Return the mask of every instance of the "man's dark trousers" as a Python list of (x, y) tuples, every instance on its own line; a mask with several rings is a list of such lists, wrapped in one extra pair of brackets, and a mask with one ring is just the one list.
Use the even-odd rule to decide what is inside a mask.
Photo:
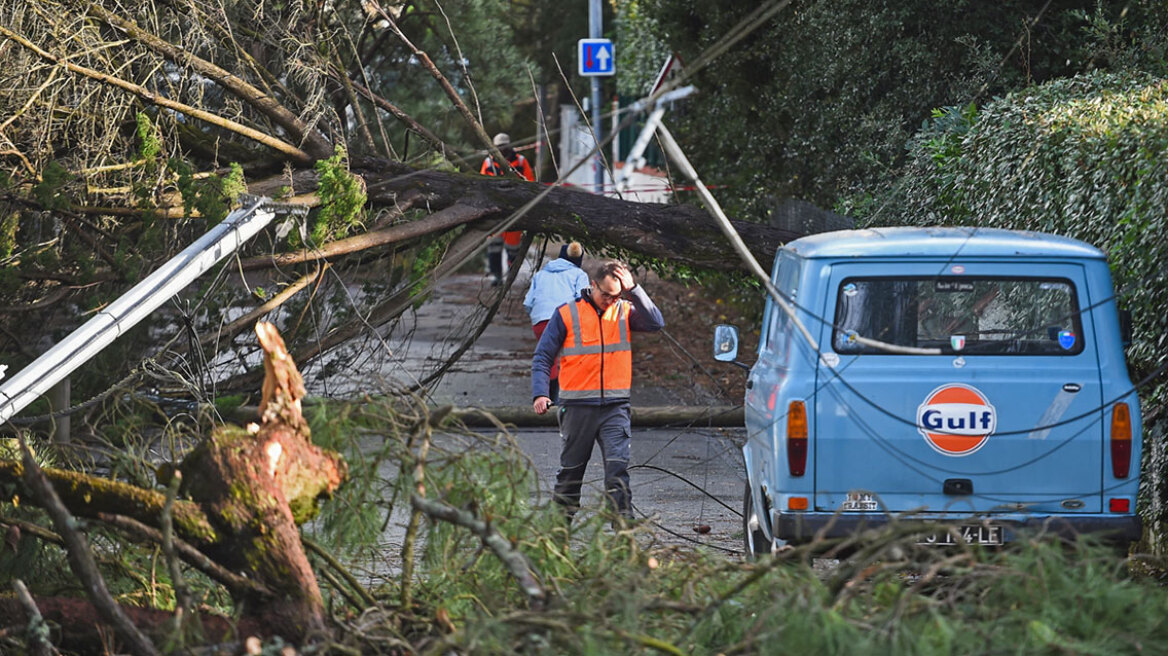
[(559, 421), (562, 446), (560, 464), (554, 489), (554, 500), (565, 508), (569, 518), (578, 510), (585, 471), (595, 443), (599, 443), (603, 459), (605, 493), (616, 511), (626, 518), (632, 518), (628, 468), (630, 453), (630, 403), (625, 401), (603, 405), (569, 405), (561, 407)]

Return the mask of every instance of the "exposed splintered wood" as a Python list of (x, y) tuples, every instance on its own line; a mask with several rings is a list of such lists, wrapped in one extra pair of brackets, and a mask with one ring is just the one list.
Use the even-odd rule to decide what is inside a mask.
[(265, 381), (260, 409), (261, 423), (244, 429), (230, 426), (219, 429), (186, 458), (181, 465), (187, 495), (202, 506), (224, 538), (209, 553), (228, 568), (246, 572), (269, 587), (276, 596), (252, 600), (248, 607), (278, 634), (293, 638), (325, 628), (324, 606), (318, 584), (302, 546), (298, 526), (315, 512), (317, 499), (332, 493), (347, 476), (347, 465), (339, 455), (311, 445), (308, 426), (300, 411), (304, 390), (302, 378), (273, 325), (262, 322), (255, 328), (264, 352)]
[[(220, 580), (241, 577), (255, 585), (229, 584), (230, 589), (242, 600), (244, 613), (264, 635), (277, 634), (293, 641), (325, 628), (324, 605), (317, 581), (302, 546), (298, 525), (316, 514), (319, 500), (333, 493), (347, 476), (347, 463), (337, 454), (312, 445), (309, 426), (302, 414), (303, 380), (275, 327), (262, 322), (255, 328), (265, 354), (260, 423), (243, 428), (229, 425), (216, 430), (180, 463), (184, 498), (171, 507), (176, 533), (202, 550), (201, 554), (184, 544), (178, 555), (205, 570), (212, 569)], [(51, 485), (63, 509), (77, 515), (108, 520), (111, 511), (126, 516), (110, 523), (122, 530), (136, 519), (144, 525), (134, 534), (151, 536), (166, 500), (163, 493), (80, 473), (38, 469), (36, 479), (44, 490), (27, 496), (29, 463), (0, 457), (0, 480), (19, 484), (22, 495), (34, 502), (46, 498)], [(93, 617), (92, 604), (81, 599), (57, 603), (47, 599), (36, 599), (42, 610), (60, 607), (62, 616)], [(137, 613), (146, 629), (157, 628), (170, 614)], [(199, 562), (206, 555), (216, 563)], [(71, 554), (78, 548), (65, 542)]]

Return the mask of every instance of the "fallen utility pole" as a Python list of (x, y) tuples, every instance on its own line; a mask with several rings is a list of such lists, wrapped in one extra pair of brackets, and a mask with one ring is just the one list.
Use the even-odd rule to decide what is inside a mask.
[(0, 385), (0, 423), (4, 423), (78, 368), (221, 260), (232, 253), (271, 222), (276, 215), (271, 199), (250, 197), (246, 206), (233, 211), (220, 223), (61, 341), (13, 376)]

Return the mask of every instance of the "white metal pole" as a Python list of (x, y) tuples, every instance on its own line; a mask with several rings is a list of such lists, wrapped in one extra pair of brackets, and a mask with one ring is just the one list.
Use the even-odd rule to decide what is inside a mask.
[[(657, 130), (660, 140), (668, 155), (694, 184), (700, 196), (721, 229), (750, 270), (760, 281), (767, 292), (784, 313), (789, 317), (808, 343), (816, 353), (821, 352), (818, 343), (795, 313), (793, 308), (781, 295), (767, 274), (746, 246), (717, 201), (704, 183), (700, 179), (696, 171), (664, 123), (659, 123)], [(900, 346), (854, 335), (854, 339), (862, 343), (889, 352), (908, 354), (940, 355), (941, 351), (937, 348), (924, 348)], [(832, 370), (835, 366), (828, 365)]]
[(261, 206), (270, 199), (262, 198), (245, 207), (234, 211), (224, 220), (114, 302), (23, 369), (0, 385), (0, 423), (6, 421), (94, 356), (106, 346), (128, 330), (265, 227), (276, 214)]
[[(601, 82), (599, 76), (592, 76), (591, 81), (591, 102), (592, 118), (591, 125), (595, 140), (594, 169), (594, 178), (595, 194), (604, 194), (604, 177), (602, 151), (599, 147), (602, 141), (601, 133), (602, 129), (601, 120), (602, 115), (601, 100)], [(589, 0), (589, 37), (596, 39), (603, 38), (602, 19), (602, 7), (601, 0)]]
[(619, 127), (621, 116), (619, 98), (614, 98), (611, 104), (611, 112), (610, 129), (612, 137), (611, 142), (612, 155), (610, 161), (614, 169), (613, 173), (615, 178), (616, 172), (616, 164), (620, 159), (620, 147), (621, 145)]

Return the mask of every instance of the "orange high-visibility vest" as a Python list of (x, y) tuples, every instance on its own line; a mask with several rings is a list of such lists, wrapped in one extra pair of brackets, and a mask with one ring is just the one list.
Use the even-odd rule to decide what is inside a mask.
[(584, 298), (562, 306), (558, 310), (566, 328), (566, 334), (561, 353), (559, 381), (561, 400), (572, 400), (600, 398), (629, 398), (632, 375), (632, 357), (628, 320), (631, 304), (626, 301), (619, 301), (610, 306), (602, 315), (598, 316), (595, 308)]
[[(534, 174), (532, 168), (525, 157), (517, 153), (514, 159), (510, 161), (510, 165), (527, 181), (534, 181)], [(480, 173), (488, 176), (502, 176), (505, 172), (503, 168), (495, 163), (491, 157), (487, 156), (481, 164)], [(505, 245), (514, 248), (520, 245), (522, 238), (522, 231), (506, 231), (501, 234)]]

